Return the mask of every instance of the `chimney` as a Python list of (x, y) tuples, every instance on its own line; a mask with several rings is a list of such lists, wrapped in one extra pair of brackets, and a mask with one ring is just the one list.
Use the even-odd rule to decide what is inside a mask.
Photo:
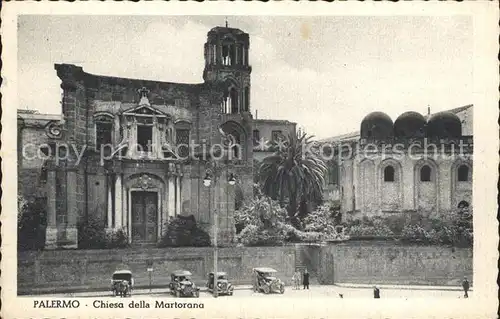
[(256, 109), (255, 114), (255, 119), (258, 119), (258, 112)]
[(428, 115), (432, 114), (430, 113), (431, 111), (430, 110), (430, 106), (428, 106), (427, 112), (427, 116)]

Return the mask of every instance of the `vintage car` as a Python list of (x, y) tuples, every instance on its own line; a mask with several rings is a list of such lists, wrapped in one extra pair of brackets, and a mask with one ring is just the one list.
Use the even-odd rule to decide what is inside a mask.
[(179, 270), (171, 273), (171, 281), (169, 285), (170, 293), (178, 297), (199, 297), (200, 289), (193, 283), (191, 279), (192, 273), (186, 270)]
[(131, 296), (134, 283), (134, 281), (131, 270), (117, 270), (112, 274), (111, 285), (111, 290), (114, 296), (120, 295), (121, 297)]
[[(233, 294), (234, 288), (232, 284), (228, 281), (228, 278), (227, 273), (223, 272), (217, 272), (217, 291), (218, 295), (227, 295), (232, 296)], [(210, 272), (208, 275), (207, 290), (212, 293), (214, 292), (214, 281), (215, 277), (214, 272)]]
[(283, 281), (276, 277), (277, 272), (275, 269), (266, 267), (253, 268), (253, 290), (256, 292), (263, 292), (267, 294), (274, 292), (278, 292), (281, 294), (283, 294), (285, 290), (285, 285)]

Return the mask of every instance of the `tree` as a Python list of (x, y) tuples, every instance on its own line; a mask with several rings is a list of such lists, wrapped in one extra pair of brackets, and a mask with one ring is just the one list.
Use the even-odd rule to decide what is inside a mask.
[(327, 169), (325, 163), (314, 150), (313, 136), (307, 136), (307, 134), (298, 132), (297, 134), (289, 134), (288, 138), (280, 140), (276, 145), (274, 154), (264, 159), (259, 170), (259, 176), (262, 186), (263, 193), (271, 198), (279, 201), (282, 208), (287, 204), (288, 219), (295, 227), (300, 228), (300, 219), (304, 217), (299, 214), (300, 210), (298, 208), (309, 202), (318, 203), (322, 201), (322, 190)]
[(241, 209), (235, 213), (235, 219), (237, 230), (239, 230), (237, 237), (239, 242), (248, 246), (264, 246), (282, 244), (286, 239), (288, 232), (285, 222), (286, 212), (277, 202), (268, 197), (263, 196), (254, 199)]

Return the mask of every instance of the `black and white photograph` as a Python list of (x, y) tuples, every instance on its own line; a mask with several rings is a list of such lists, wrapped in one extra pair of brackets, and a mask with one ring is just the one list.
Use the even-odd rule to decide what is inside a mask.
[[(13, 13), (14, 78), (3, 77), (15, 106), (1, 102), (10, 112), (2, 117), (2, 123), (9, 121), (9, 135), (2, 133), (3, 189), (9, 188), (8, 202), (14, 212), (14, 192), (17, 193), (17, 214), (2, 216), (2, 252), (8, 244), (14, 271), (10, 282), (14, 301), (22, 303), (32, 315), (58, 308), (57, 316), (76, 311), (83, 317), (138, 316), (147, 313), (171, 316), (208, 317), (208, 311), (216, 311), (218, 316), (238, 317), (243, 306), (264, 317), (288, 311), (292, 317), (321, 317), (319, 305), (329, 303), (327, 315), (356, 303), (372, 305), (383, 315), (382, 304), (409, 308), (413, 301), (428, 314), (466, 315), (477, 318), (495, 314), (497, 222), (496, 183), (498, 179), (498, 78), (484, 65), (492, 66), (498, 52), (497, 29), (489, 35), (477, 31), (496, 26), (486, 19), (489, 2), (470, 6), (478, 11), (450, 7), (450, 14), (419, 14), (417, 9), (393, 15), (390, 10), (370, 13), (326, 15), (320, 9), (297, 15), (247, 14), (225, 5), (226, 12), (176, 14), (165, 12), (118, 13), (107, 6), (102, 12)], [(443, 308), (434, 314), (423, 300)], [(301, 305), (286, 309), (285, 300)], [(345, 316), (364, 315), (353, 310)]]

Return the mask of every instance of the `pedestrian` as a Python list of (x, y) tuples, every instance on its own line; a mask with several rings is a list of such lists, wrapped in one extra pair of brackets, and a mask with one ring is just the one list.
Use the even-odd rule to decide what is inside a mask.
[(306, 289), (306, 287), (309, 291), (309, 274), (307, 270), (307, 267), (304, 271), (303, 276), (303, 284), (304, 288), (302, 289)]
[(467, 277), (464, 277), (464, 279), (462, 283), (462, 285), (464, 292), (464, 298), (468, 298), (468, 291), (470, 287), (469, 280), (468, 282)]
[(295, 290), (299, 290), (300, 288), (300, 278), (301, 276), (299, 270), (296, 270), (294, 274), (294, 288)]
[(379, 287), (378, 289), (375, 285), (373, 290), (374, 296), (375, 299), (380, 299), (380, 292)]

